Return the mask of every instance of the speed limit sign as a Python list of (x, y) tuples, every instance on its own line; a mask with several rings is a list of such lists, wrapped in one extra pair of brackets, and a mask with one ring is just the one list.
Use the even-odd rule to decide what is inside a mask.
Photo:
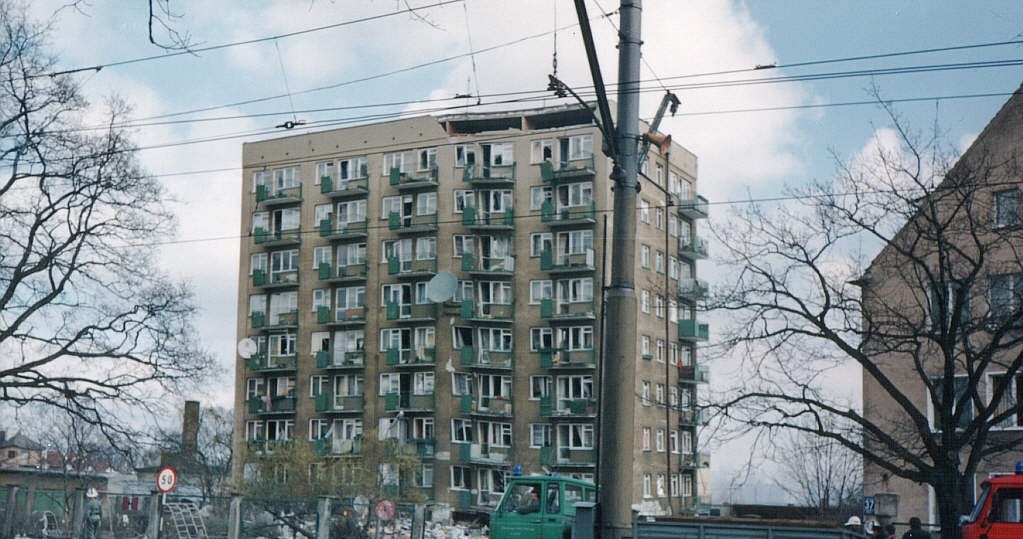
[(166, 466), (159, 470), (156, 477), (157, 489), (160, 493), (166, 493), (172, 491), (176, 485), (177, 481), (176, 471), (171, 466)]

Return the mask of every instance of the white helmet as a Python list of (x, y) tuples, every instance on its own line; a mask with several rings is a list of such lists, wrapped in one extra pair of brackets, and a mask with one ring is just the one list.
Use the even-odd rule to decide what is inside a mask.
[(861, 525), (861, 521), (859, 517), (854, 515), (854, 516), (849, 517), (849, 518), (844, 525), (845, 526), (847, 527), (852, 526), (857, 526), (857, 527)]
[(98, 497), (98, 493), (95, 488), (89, 488), (86, 493), (86, 497), (90, 498), (94, 498)]

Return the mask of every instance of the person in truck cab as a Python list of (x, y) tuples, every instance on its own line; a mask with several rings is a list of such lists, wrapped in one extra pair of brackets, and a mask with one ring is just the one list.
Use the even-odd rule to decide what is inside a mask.
[(931, 539), (930, 533), (922, 529), (922, 521), (917, 517), (911, 517), (909, 522), (910, 526), (910, 529), (904, 533), (902, 539)]

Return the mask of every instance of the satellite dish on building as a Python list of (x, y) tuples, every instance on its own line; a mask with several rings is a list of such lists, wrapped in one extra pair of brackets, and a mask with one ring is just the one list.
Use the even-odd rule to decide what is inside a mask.
[(245, 359), (249, 359), (257, 350), (257, 344), (252, 338), (244, 338), (238, 342), (237, 349), (239, 356)]
[(440, 272), (428, 281), (426, 289), (426, 295), (429, 300), (435, 303), (441, 303), (449, 300), (453, 297), (457, 287), (457, 279), (451, 272)]

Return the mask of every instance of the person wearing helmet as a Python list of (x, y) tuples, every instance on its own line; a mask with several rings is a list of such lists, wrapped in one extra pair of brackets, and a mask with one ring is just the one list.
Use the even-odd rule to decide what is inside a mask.
[(931, 539), (930, 533), (922, 528), (922, 523), (920, 519), (915, 516), (909, 519), (910, 530), (909, 530), (903, 534), (903, 539)]
[(861, 533), (862, 529), (862, 525), (861, 520), (858, 516), (852, 515), (854, 516), (850, 516), (843, 526), (847, 530), (857, 533)]
[(96, 539), (102, 517), (102, 506), (98, 498), (98, 493), (95, 488), (89, 488), (86, 493), (88, 500), (85, 509), (85, 529), (84, 533), (85, 539)]

